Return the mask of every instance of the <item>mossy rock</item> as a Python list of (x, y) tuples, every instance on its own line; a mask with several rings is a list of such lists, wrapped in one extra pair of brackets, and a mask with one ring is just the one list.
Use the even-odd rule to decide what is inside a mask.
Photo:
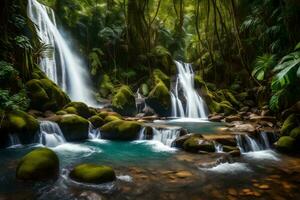
[(106, 123), (113, 121), (120, 120), (122, 119), (118, 117), (113, 115), (110, 115), (106, 117), (105, 116), (104, 123)]
[(105, 123), (103, 119), (97, 115), (95, 115), (93, 116), (88, 119), (92, 124), (94, 127), (94, 128), (98, 128), (102, 126), (103, 124), (104, 126), (104, 122)]
[(300, 144), (300, 127), (296, 127), (298, 128), (294, 128), (290, 133), (290, 136), (295, 139), (296, 143), (299, 144)]
[(153, 88), (148, 97), (146, 100), (147, 105), (149, 105), (158, 115), (163, 116), (170, 116), (171, 110), (171, 100), (168, 88), (166, 86), (162, 81), (159, 81), (154, 88)]
[(112, 106), (113, 110), (119, 113), (124, 116), (132, 116), (136, 115), (137, 112), (136, 107), (135, 98), (134, 94), (129, 87), (130, 86), (123, 85), (123, 86), (119, 88), (114, 96), (113, 95), (112, 102)]
[(69, 98), (55, 83), (48, 79), (43, 79), (37, 80), (39, 79), (33, 79), (27, 82), (26, 85), (28, 93), (29, 98), (31, 99), (30, 106), (32, 108), (38, 110), (44, 111), (49, 110), (56, 111), (62, 109), (66, 104), (70, 102)]
[(289, 135), (290, 131), (297, 126), (297, 118), (295, 114), (291, 114), (284, 122), (281, 128), (281, 134), (284, 135)]
[(8, 139), (8, 134), (11, 133), (17, 134), (22, 144), (28, 144), (33, 142), (35, 135), (39, 128), (39, 122), (32, 116), (22, 111), (18, 110), (14, 111), (11, 111), (5, 114), (5, 118), (4, 118), (0, 129), (1, 135), (0, 133), (1, 142), (0, 142), (2, 145), (1, 146), (5, 145), (5, 143)]
[(233, 94), (234, 93), (229, 92), (231, 91), (226, 90), (224, 93), (227, 100), (232, 104), (239, 107), (242, 105), (241, 102), (239, 102)]
[(134, 140), (138, 138), (140, 129), (141, 129), (141, 125), (138, 123), (133, 121), (115, 120), (116, 121), (112, 121), (102, 126), (100, 129), (102, 136), (103, 139), (118, 140), (128, 140), (126, 141)]
[(145, 83), (143, 83), (140, 87), (141, 94), (144, 96), (148, 96), (149, 92), (149, 86)]
[(223, 151), (226, 152), (238, 151), (240, 149), (238, 147), (234, 146), (230, 146), (224, 145), (223, 147)]
[(159, 69), (155, 69), (153, 72), (153, 77), (155, 84), (159, 84), (161, 80), (165, 85), (169, 90), (170, 84), (170, 78)]
[(197, 75), (194, 77), (194, 85), (196, 89), (201, 89), (202, 87), (206, 87), (206, 85), (204, 81), (201, 76)]
[(67, 141), (78, 141), (88, 139), (89, 123), (89, 121), (82, 117), (74, 114), (69, 114), (61, 117), (58, 123)]
[(108, 116), (115, 116), (119, 118), (121, 118), (123, 117), (119, 114), (115, 112), (101, 111), (103, 112), (101, 112), (98, 114), (97, 115), (103, 119), (104, 119)]
[(81, 102), (71, 102), (65, 106), (63, 110), (70, 114), (74, 114), (78, 115), (87, 119), (87, 118), (91, 117), (90, 109), (89, 108), (85, 103)]
[(277, 150), (282, 151), (280, 152), (291, 153), (295, 150), (295, 139), (289, 136), (284, 136), (282, 137), (277, 141), (275, 145)]
[(213, 142), (202, 139), (198, 137), (190, 137), (190, 138), (186, 140), (183, 144), (183, 149), (189, 152), (191, 152), (196, 153), (200, 151), (211, 152), (215, 152), (215, 147), (213, 143)]
[(114, 88), (114, 86), (111, 81), (109, 76), (106, 74), (104, 74), (100, 82), (99, 88), (99, 92), (100, 96), (104, 98), (108, 98), (113, 92)]
[(101, 165), (91, 164), (79, 164), (81, 165), (77, 165), (70, 173), (70, 177), (74, 180), (79, 182), (96, 184), (100, 184), (114, 181), (116, 178), (116, 176), (114, 170), (110, 167)]
[(23, 180), (27, 180), (38, 181), (57, 178), (58, 177), (59, 169), (59, 160), (57, 156), (52, 150), (45, 148), (39, 148), (32, 151), (23, 157), (17, 166), (16, 175), (17, 178)]

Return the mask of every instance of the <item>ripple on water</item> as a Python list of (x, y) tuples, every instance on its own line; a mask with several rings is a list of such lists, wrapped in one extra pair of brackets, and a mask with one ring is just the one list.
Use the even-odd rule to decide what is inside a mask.
[(214, 167), (210, 168), (200, 168), (201, 170), (206, 171), (220, 173), (232, 173), (245, 172), (250, 172), (253, 170), (249, 169), (249, 168), (246, 163), (238, 163), (240, 162), (233, 163), (225, 162), (227, 163), (222, 163)]

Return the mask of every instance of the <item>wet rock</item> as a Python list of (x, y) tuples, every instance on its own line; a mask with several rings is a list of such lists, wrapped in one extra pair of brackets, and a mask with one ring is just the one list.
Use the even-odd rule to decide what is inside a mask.
[(243, 107), (239, 110), (242, 112), (248, 112), (250, 108), (247, 106)]
[(238, 151), (240, 149), (238, 147), (234, 146), (225, 146), (227, 145), (223, 146), (223, 151), (226, 152)]
[(288, 153), (293, 152), (295, 143), (295, 139), (289, 136), (284, 136), (280, 138), (275, 144), (276, 149), (282, 152), (284, 152)]
[(17, 178), (23, 180), (30, 180), (37, 181), (56, 178), (58, 176), (59, 168), (59, 160), (57, 156), (52, 150), (45, 148), (39, 148), (32, 151), (23, 157), (19, 163), (17, 167), (16, 174)]
[(233, 188), (229, 188), (228, 190), (228, 194), (232, 195), (233, 196), (237, 196), (238, 194), (237, 190)]
[(95, 115), (93, 116), (88, 119), (92, 124), (94, 127), (94, 128), (98, 128), (102, 126), (103, 124), (104, 126), (104, 120), (100, 117), (97, 115)]
[(196, 153), (200, 151), (209, 152), (215, 152), (215, 147), (212, 141), (208, 141), (200, 138), (198, 137), (193, 136), (186, 140), (183, 144), (183, 149), (189, 152), (191, 152)]
[(233, 157), (238, 157), (242, 154), (241, 153), (239, 149), (238, 150), (234, 150), (227, 153)]
[(192, 134), (187, 134), (178, 138), (174, 141), (173, 140), (172, 146), (174, 146), (174, 147), (182, 149), (183, 147), (184, 142), (190, 138), (192, 137), (196, 137), (203, 138), (203, 136), (199, 134), (195, 134), (191, 133)]
[(276, 118), (271, 116), (261, 116), (255, 115), (257, 116), (250, 116), (250, 121), (254, 122), (258, 122), (263, 121), (274, 123), (276, 122)]
[(203, 137), (208, 140), (214, 141), (223, 145), (234, 146), (238, 145), (236, 143), (235, 135), (233, 134), (207, 134), (209, 135), (204, 135)]
[(79, 164), (81, 165), (77, 165), (70, 173), (70, 177), (74, 180), (79, 182), (88, 183), (98, 184), (110, 182), (114, 181), (116, 178), (115, 172), (114, 171), (111, 167), (93, 164)]
[(241, 117), (238, 115), (233, 115), (229, 116), (225, 118), (225, 122), (229, 122), (228, 123), (235, 121), (241, 121)]
[(216, 122), (221, 122), (222, 121), (224, 117), (221, 115), (216, 115), (209, 117), (209, 121)]
[(66, 105), (63, 109), (63, 111), (67, 112), (69, 114), (74, 114), (82, 117), (87, 119), (88, 118), (92, 116), (92, 113), (91, 115), (89, 107), (85, 104), (81, 102), (70, 102), (70, 103)]
[(252, 133), (256, 132), (256, 128), (251, 124), (242, 124), (238, 125), (233, 126), (235, 127), (229, 128), (229, 131), (236, 132), (247, 132)]
[(112, 104), (113, 110), (125, 116), (135, 116), (137, 112), (136, 108), (136, 104), (134, 94), (128, 85), (124, 85), (118, 89), (116, 93), (113, 97), (112, 100)]
[(86, 192), (82, 192), (80, 195), (80, 199), (83, 200), (104, 200), (107, 198), (105, 198), (99, 194), (96, 193), (91, 191), (84, 191)]
[(289, 135), (289, 133), (293, 128), (297, 127), (297, 118), (295, 114), (291, 114), (284, 122), (281, 128), (281, 134), (284, 135)]
[(300, 127), (296, 127), (298, 128), (294, 128), (290, 133), (290, 136), (296, 140), (294, 141), (298, 144), (300, 144)]
[(182, 179), (187, 178), (193, 176), (193, 174), (191, 172), (187, 171), (182, 171), (178, 172), (175, 174), (177, 177)]

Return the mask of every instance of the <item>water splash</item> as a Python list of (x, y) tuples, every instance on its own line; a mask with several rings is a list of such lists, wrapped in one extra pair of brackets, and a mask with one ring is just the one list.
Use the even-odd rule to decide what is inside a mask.
[(66, 142), (66, 141), (62, 132), (60, 128), (57, 123), (49, 121), (41, 121), (40, 124), (40, 129), (39, 133), (38, 138), (39, 143), (44, 145), (48, 147), (55, 147), (62, 144)]
[(180, 129), (176, 128), (164, 129), (153, 128), (153, 138), (152, 140), (158, 141), (167, 146), (171, 147), (174, 140), (178, 138), (180, 135)]
[(92, 123), (89, 123), (89, 135), (88, 133), (89, 139), (101, 139), (101, 133), (99, 129), (94, 127)]
[(73, 53), (70, 47), (67, 43), (61, 32), (57, 27), (54, 11), (52, 9), (41, 4), (36, 0), (28, 0), (28, 6), (27, 10), (28, 16), (36, 26), (36, 30), (39, 37), (43, 43), (53, 48), (53, 53), (49, 54), (49, 52), (44, 52), (43, 58), (40, 60), (40, 64), (41, 68), (51, 80), (58, 84), (63, 90), (67, 92), (73, 101), (82, 101), (92, 106), (95, 105), (90, 91), (88, 85), (88, 74), (83, 67), (84, 65), (81, 59)]
[(22, 147), (22, 145), (19, 138), (17, 134), (9, 134), (9, 142), (10, 146), (7, 148), (15, 148)]
[[(191, 64), (186, 63), (182, 63), (175, 61), (177, 67), (178, 73), (175, 87), (171, 93), (172, 109), (172, 117), (191, 118), (207, 118), (206, 105), (204, 101), (197, 92), (194, 87), (194, 73)], [(179, 95), (182, 93), (185, 101), (183, 102)], [(185, 104), (185, 109), (184, 107)]]

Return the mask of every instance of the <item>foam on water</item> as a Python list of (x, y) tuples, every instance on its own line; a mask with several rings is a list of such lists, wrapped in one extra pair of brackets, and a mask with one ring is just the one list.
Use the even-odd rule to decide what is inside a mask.
[(125, 182), (132, 182), (133, 180), (133, 178), (131, 176), (127, 175), (121, 175), (117, 176), (117, 178), (118, 179)]
[(91, 147), (85, 146), (81, 144), (65, 143), (58, 146), (52, 148), (54, 151), (62, 153), (85, 153), (90, 155), (91, 154), (95, 152), (100, 152), (102, 151), (98, 148), (96, 149)]
[(269, 160), (280, 161), (280, 158), (279, 158), (277, 153), (272, 150), (265, 150), (263, 151), (257, 151), (244, 153), (243, 155), (247, 157), (247, 158), (259, 160)]
[(148, 146), (151, 147), (152, 151), (157, 152), (174, 152), (178, 150), (169, 146), (165, 145), (159, 141), (153, 140), (135, 140), (137, 141), (133, 141), (132, 143), (137, 144), (143, 144)]
[(252, 170), (248, 168), (247, 164), (245, 163), (238, 163), (240, 162), (232, 163), (226, 162), (224, 163), (223, 163), (211, 168), (201, 168), (201, 170), (213, 172), (220, 173), (229, 173), (246, 172), (251, 172)]

